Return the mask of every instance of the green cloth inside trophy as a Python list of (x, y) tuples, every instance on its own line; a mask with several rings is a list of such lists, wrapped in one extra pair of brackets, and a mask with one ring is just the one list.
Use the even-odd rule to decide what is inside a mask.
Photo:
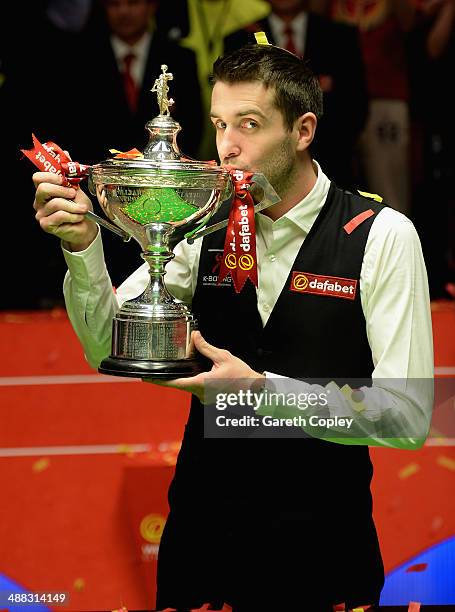
[(123, 212), (131, 219), (143, 225), (154, 222), (161, 222), (165, 223), (173, 221), (178, 221), (192, 215), (198, 208), (197, 206), (189, 203), (180, 197), (174, 188), (157, 188), (151, 189), (144, 193), (136, 200), (127, 205), (123, 208)]

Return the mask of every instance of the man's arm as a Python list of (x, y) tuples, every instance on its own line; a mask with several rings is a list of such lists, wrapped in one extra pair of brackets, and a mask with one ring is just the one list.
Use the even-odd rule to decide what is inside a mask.
[[(433, 404), (433, 380), (434, 370), (431, 316), (427, 276), (419, 239), (413, 224), (403, 215), (387, 207), (374, 220), (367, 243), (360, 278), (362, 308), (365, 316), (367, 337), (371, 348), (374, 370), (372, 374), (373, 387), (362, 386), (358, 391), (346, 385), (340, 389), (334, 382), (325, 387), (279, 378), (273, 373), (268, 374), (274, 386), (283, 392), (312, 392), (322, 396), (327, 391), (329, 417), (353, 419), (350, 429), (333, 427), (316, 436), (338, 443), (357, 444), (414, 449), (422, 446), (429, 431)], [(281, 407), (264, 407), (264, 413), (270, 411), (284, 415), (287, 411)], [(309, 428), (308, 433), (315, 434)]]
[(91, 201), (81, 188), (64, 187), (60, 176), (50, 173), (38, 172), (33, 175), (36, 192), (33, 206), (36, 212), (35, 216), (42, 229), (60, 239), (69, 270), (64, 280), (64, 294), (69, 316), (75, 330), (84, 347), (90, 366), (97, 367), (100, 361), (110, 352), (110, 323), (118, 305), (105, 267), (99, 227), (85, 216), (86, 211), (92, 210)]
[(111, 337), (112, 319), (119, 307), (105, 264), (100, 230), (97, 237), (85, 250), (78, 252), (71, 252), (62, 244), (63, 253), (68, 267), (68, 271), (64, 280), (63, 290), (67, 312), (74, 330), (82, 344), (87, 361), (93, 368), (97, 368), (102, 360), (109, 355), (111, 346)]

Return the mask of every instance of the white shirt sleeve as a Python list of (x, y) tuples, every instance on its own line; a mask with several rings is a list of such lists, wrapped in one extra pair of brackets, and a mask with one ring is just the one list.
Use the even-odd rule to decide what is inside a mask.
[(97, 368), (102, 359), (109, 355), (111, 346), (111, 333), (112, 319), (119, 307), (105, 264), (100, 230), (97, 237), (85, 251), (77, 252), (71, 252), (62, 247), (63, 252), (68, 268), (64, 281), (63, 290), (67, 312), (73, 327), (84, 349), (86, 359), (93, 368)]
[[(402, 214), (390, 208), (385, 208), (377, 216), (371, 228), (365, 251), (360, 280), (361, 301), (366, 323), (366, 331), (372, 354), (374, 367), (372, 387), (361, 387), (361, 396), (348, 387), (340, 388), (333, 382), (326, 388), (301, 382), (297, 389), (323, 394), (329, 389), (328, 406), (330, 417), (353, 418), (353, 423), (349, 430), (332, 427), (319, 437), (343, 444), (363, 444), (401, 448), (420, 448), (428, 434), (433, 406), (433, 380), (434, 370), (431, 316), (427, 276), (419, 239), (413, 224)], [(277, 375), (267, 373), (272, 380)], [(279, 385), (284, 389), (284, 382), (280, 380)]]

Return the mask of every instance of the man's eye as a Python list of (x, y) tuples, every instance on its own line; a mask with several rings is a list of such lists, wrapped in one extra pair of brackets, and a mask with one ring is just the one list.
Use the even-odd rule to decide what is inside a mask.
[(246, 128), (247, 129), (253, 129), (258, 127), (258, 125), (256, 121), (252, 120), (247, 120), (243, 122), (242, 127)]
[(214, 121), (214, 125), (216, 129), (225, 129), (226, 125), (224, 121), (219, 120), (215, 122)]

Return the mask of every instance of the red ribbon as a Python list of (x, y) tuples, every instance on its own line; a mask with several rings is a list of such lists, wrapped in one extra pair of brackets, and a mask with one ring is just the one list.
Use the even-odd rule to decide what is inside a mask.
[(223, 255), (221, 263), (218, 284), (222, 282), (227, 275), (231, 275), (236, 293), (240, 293), (248, 277), (257, 288), (258, 282), (256, 248), (256, 236), (253, 198), (248, 191), (253, 173), (246, 172), (236, 169), (231, 171), (231, 176), (234, 184), (235, 196), (232, 204), (227, 228)]
[(70, 186), (77, 187), (80, 182), (88, 172), (89, 166), (72, 161), (71, 157), (57, 145), (51, 141), (41, 144), (33, 133), (32, 136), (34, 147), (28, 150), (20, 150), (40, 171), (51, 172), (63, 177), (64, 180), (63, 185), (68, 187)]

